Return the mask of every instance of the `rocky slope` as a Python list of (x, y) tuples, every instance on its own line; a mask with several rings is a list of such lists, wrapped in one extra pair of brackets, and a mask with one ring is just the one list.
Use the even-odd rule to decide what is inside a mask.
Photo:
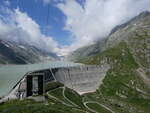
[(69, 55), (67, 56), (67, 60), (73, 61), (77, 61), (81, 59), (89, 56), (93, 56), (100, 52), (102, 52), (104, 50), (105, 44), (106, 39), (101, 39), (103, 40), (100, 40), (95, 43), (94, 44), (83, 47), (76, 50)]
[[(150, 79), (150, 46), (149, 48), (150, 42), (150, 13), (148, 12), (144, 12), (139, 15), (128, 22), (120, 26), (117, 26), (108, 37), (108, 39), (105, 46), (105, 50), (103, 52), (99, 53), (98, 53), (94, 56), (87, 57), (79, 60), (78, 62), (81, 62), (85, 64), (92, 64), (103, 65), (103, 63), (110, 64), (111, 68), (107, 73), (102, 85), (99, 87), (98, 91), (92, 94), (87, 95), (86, 99), (91, 100), (91, 98), (96, 100), (95, 101), (101, 102), (103, 101), (106, 105), (110, 106), (113, 110), (119, 113), (146, 113), (150, 112), (148, 107), (150, 104), (150, 83), (149, 85)], [(94, 99), (96, 98), (94, 97), (99, 98), (99, 99)]]
[(142, 13), (127, 23), (122, 27), (121, 27), (111, 35), (109, 37), (106, 46), (107, 48), (112, 47), (118, 43), (122, 41), (126, 42), (137, 63), (144, 69), (147, 74), (150, 72), (150, 13), (148, 12), (144, 12)]
[(80, 61), (86, 64), (96, 64), (101, 65), (104, 63), (110, 64), (111, 65), (111, 69), (107, 72), (106, 76), (103, 81), (103, 84), (98, 88), (97, 92), (86, 95), (86, 99), (91, 101), (91, 98), (96, 101), (105, 103), (105, 105), (109, 106), (112, 110), (118, 113), (146, 113), (150, 112), (149, 110), (150, 100), (150, 86), (147, 81), (143, 78), (141, 74), (138, 70), (141, 68), (137, 63), (134, 58), (130, 50), (125, 42), (121, 42), (113, 47), (108, 49), (102, 53), (96, 55), (96, 56)]
[[(139, 15), (128, 22), (120, 26), (118, 26), (112, 31), (107, 40), (105, 44), (105, 49), (95, 49), (101, 47), (98, 43), (95, 45), (89, 46), (78, 50), (80, 54), (75, 57), (75, 61), (86, 64), (91, 64), (102, 65), (106, 64), (110, 65), (110, 69), (108, 70), (106, 75), (102, 83), (99, 87), (96, 92), (82, 95), (82, 96), (79, 95), (72, 90), (68, 91), (64, 87), (59, 89), (48, 92), (46, 96), (48, 101), (44, 103), (37, 103), (25, 101), (21, 101), (9, 102), (0, 106), (0, 111), (3, 113), (9, 113), (10, 111), (14, 111), (14, 113), (19, 113), (20, 111), (30, 113), (37, 112), (42, 113), (46, 113), (51, 111), (55, 113), (86, 113), (84, 112), (93, 113), (150, 113), (150, 108), (149, 110), (150, 102), (150, 78), (149, 80), (150, 74), (149, 70), (150, 60), (150, 52), (149, 48), (150, 42), (149, 43), (150, 37), (150, 12), (144, 12)], [(79, 59), (80, 55), (82, 57)]]
[[(95, 44), (91, 46), (96, 46), (99, 45), (99, 47), (103, 47), (102, 51), (95, 51), (96, 49), (90, 46), (84, 47), (82, 48), (86, 48), (88, 47), (88, 49), (84, 49), (80, 48), (72, 54), (72, 55), (76, 56), (73, 58), (77, 58), (73, 61), (78, 61), (87, 57), (89, 57), (92, 52), (94, 52), (93, 56), (94, 55), (95, 55), (116, 45), (121, 42), (125, 42), (133, 55), (133, 56), (138, 64), (142, 67), (145, 72), (149, 75), (150, 69), (150, 12), (145, 11), (137, 16), (126, 23), (118, 26), (114, 28), (110, 34), (107, 38), (105, 42), (101, 43), (102, 42), (98, 42)], [(88, 53), (88, 54), (85, 53), (89, 52)], [(90, 50), (92, 51), (87, 51)], [(77, 54), (78, 52), (78, 56)], [(82, 51), (79, 51), (80, 50)], [(76, 57), (77, 56), (79, 57)], [(79, 58), (81, 59), (78, 59)]]
[(1, 40), (0, 41), (0, 64), (22, 64), (35, 63), (45, 60), (53, 60), (58, 59), (57, 55), (56, 55), (53, 53), (48, 53), (41, 50), (33, 46), (26, 45), (24, 44), (20, 44), (12, 42)]

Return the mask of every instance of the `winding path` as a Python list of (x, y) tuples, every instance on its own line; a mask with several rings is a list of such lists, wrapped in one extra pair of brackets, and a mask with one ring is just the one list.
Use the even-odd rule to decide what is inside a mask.
[[(65, 96), (65, 90), (66, 90), (66, 87), (61, 87), (64, 90), (62, 91), (62, 95), (68, 102), (71, 103), (72, 105), (66, 103), (60, 99), (58, 98), (49, 94), (48, 91), (47, 94), (51, 98), (55, 99), (56, 100), (67, 106), (69, 106), (69, 107), (77, 107), (77, 108), (81, 108), (76, 104), (70, 100)], [(111, 113), (116, 113), (106, 106), (95, 101), (87, 101), (87, 102), (83, 102), (84, 106), (90, 111), (94, 113), (100, 113), (96, 111), (95, 110), (88, 107), (87, 105), (88, 103), (95, 103), (98, 104), (100, 106), (111, 112)], [(83, 111), (83, 110), (80, 110), (80, 111)], [(56, 90), (55, 88), (54, 90)], [(53, 91), (52, 89), (51, 91)], [(78, 109), (79, 110), (79, 109)]]
[[(80, 111), (86, 112), (83, 110), (78, 109), (77, 108), (80, 108), (80, 107), (68, 99), (65, 95), (65, 89), (67, 88), (63, 87), (60, 87), (63, 89), (62, 94), (65, 99), (70, 103), (73, 105), (68, 104), (54, 96), (50, 95), (47, 91), (47, 94), (49, 97), (54, 99), (58, 101), (67, 106), (72, 107), (78, 107), (76, 108), (72, 108), (75, 109), (79, 110)], [(55, 88), (54, 90), (56, 90)], [(52, 89), (51, 91), (53, 91)], [(86, 113), (88, 113), (87, 111)]]
[(100, 113), (90, 108), (86, 105), (88, 102), (85, 102), (83, 103), (86, 108), (90, 111), (96, 113)]
[(86, 104), (91, 103), (95, 103), (99, 105), (100, 106), (101, 106), (106, 109), (112, 113), (116, 113), (115, 112), (111, 110), (111, 109), (104, 105), (94, 101), (86, 101), (88, 102), (84, 102), (85, 107), (91, 111), (95, 113), (100, 113), (88, 107)]
[[(58, 101), (67, 106), (72, 107), (72, 105), (68, 104), (54, 96), (50, 95), (47, 91), (47, 94), (49, 97), (54, 99)], [(54, 90), (56, 90), (55, 88)], [(51, 91), (53, 91), (52, 89)]]
[(65, 91), (66, 87), (63, 87), (63, 91), (62, 94), (65, 99), (70, 103), (76, 107), (80, 107), (79, 106), (68, 99), (65, 95)]
[[(70, 104), (72, 104), (72, 105), (70, 105), (66, 103), (58, 98), (49, 94), (47, 91), (47, 94), (49, 97), (54, 99), (62, 103), (63, 104), (72, 107), (74, 106), (74, 107), (78, 107), (79, 108), (80, 107), (71, 101), (71, 100), (70, 100), (65, 96), (65, 89), (66, 89), (65, 87), (61, 87), (64, 90), (62, 91), (62, 95)], [(50, 91), (53, 91), (57, 89), (54, 89)], [(72, 105), (74, 105), (72, 106)]]

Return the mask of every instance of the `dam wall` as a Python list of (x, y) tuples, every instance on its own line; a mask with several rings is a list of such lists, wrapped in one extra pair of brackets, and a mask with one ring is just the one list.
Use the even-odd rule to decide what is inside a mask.
[(104, 64), (100, 66), (84, 66), (86, 65), (72, 67), (56, 68), (50, 68), (48, 69), (35, 71), (29, 72), (25, 75), (22, 78), (13, 88), (8, 95), (4, 97), (4, 99), (0, 101), (1, 102), (6, 101), (10, 99), (23, 99), (30, 96), (35, 95), (40, 95), (44, 94), (46, 90), (45, 90), (44, 86), (49, 83), (56, 82), (64, 84), (64, 86), (74, 90), (80, 94), (80, 95), (91, 92), (95, 92), (98, 88), (104, 78), (106, 74), (106, 73), (110, 67), (109, 65), (105, 64)]
[(64, 84), (65, 86), (74, 90), (80, 94), (82, 94), (96, 91), (96, 90), (102, 82), (103, 78), (105, 77), (106, 73), (109, 68), (109, 66), (107, 65), (103, 65), (101, 66), (80, 66), (76, 67), (64, 68), (58, 69), (58, 70), (55, 74), (55, 76), (56, 80)]

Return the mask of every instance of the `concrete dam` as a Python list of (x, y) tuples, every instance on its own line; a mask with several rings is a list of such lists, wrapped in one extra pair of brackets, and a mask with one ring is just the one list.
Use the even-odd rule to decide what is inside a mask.
[(86, 65), (69, 67), (53, 68), (29, 72), (25, 75), (22, 78), (13, 88), (10, 92), (6, 98), (13, 99), (21, 99), (34, 95), (43, 95), (46, 91), (45, 86), (50, 83), (54, 82), (58, 82), (69, 88), (74, 90), (80, 94), (81, 95), (87, 93), (96, 91), (96, 90), (102, 82), (102, 81), (106, 74), (109, 68), (109, 65), (105, 64), (106, 65), (96, 66), (84, 66)]

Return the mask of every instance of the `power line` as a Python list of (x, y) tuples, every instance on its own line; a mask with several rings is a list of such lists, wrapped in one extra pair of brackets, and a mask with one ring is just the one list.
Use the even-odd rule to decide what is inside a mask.
[(50, 11), (50, 4), (48, 4), (47, 11), (47, 12), (46, 25), (46, 33), (48, 33), (49, 28), (48, 25), (49, 27), (49, 23)]

